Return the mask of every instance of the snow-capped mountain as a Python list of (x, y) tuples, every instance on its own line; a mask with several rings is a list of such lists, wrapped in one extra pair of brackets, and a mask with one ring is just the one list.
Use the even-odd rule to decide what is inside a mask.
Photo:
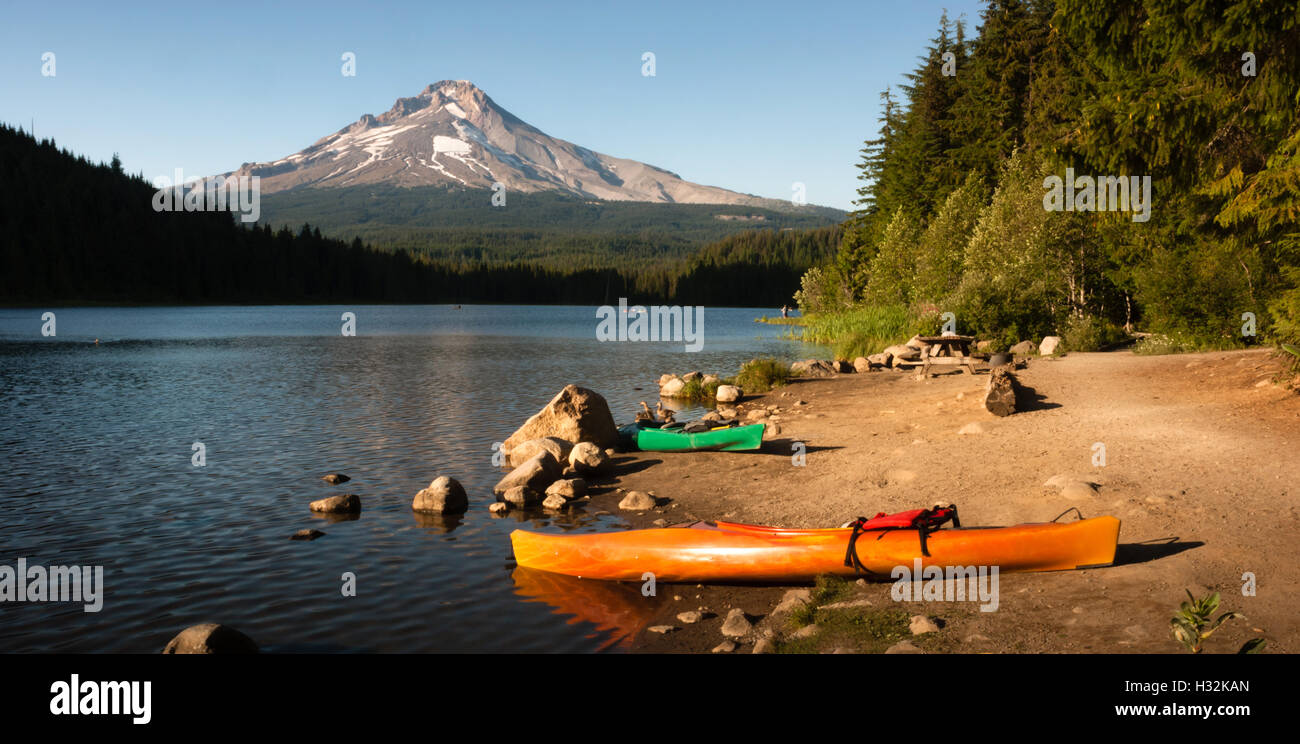
[(301, 151), (273, 162), (245, 164), (232, 175), (261, 177), (261, 190), (270, 193), (303, 187), (324, 188), (383, 183), (402, 187), (447, 185), (490, 190), (498, 182), (509, 192), (559, 191), (586, 198), (603, 200), (767, 206), (790, 206), (786, 203), (685, 181), (673, 173), (641, 162), (605, 155), (547, 135), (506, 111), (469, 81), (444, 81), (430, 85), (415, 97), (398, 99), (391, 109), (378, 117), (368, 115)]

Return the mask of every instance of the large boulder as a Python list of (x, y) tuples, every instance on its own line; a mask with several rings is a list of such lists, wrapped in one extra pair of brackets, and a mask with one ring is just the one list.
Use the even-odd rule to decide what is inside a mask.
[(793, 363), (790, 368), (791, 374), (802, 377), (828, 377), (834, 374), (834, 367), (829, 361), (810, 359), (808, 360), (798, 361)]
[(255, 642), (239, 631), (224, 625), (213, 623), (208, 623), (188, 627), (170, 640), (161, 653), (165, 654), (257, 654), (259, 650)]
[(515, 486), (506, 490), (502, 495), (503, 501), (511, 506), (518, 508), (524, 508), (535, 505), (543, 501), (543, 495), (533, 489), (526, 486)]
[(561, 479), (554, 482), (546, 489), (545, 496), (557, 495), (567, 500), (577, 499), (586, 495), (587, 489), (587, 484), (584, 478), (574, 477), (573, 478)]
[(715, 396), (717, 401), (723, 403), (732, 403), (738, 401), (742, 395), (741, 389), (732, 385), (720, 385), (716, 390)]
[(541, 451), (547, 451), (560, 463), (566, 462), (574, 445), (569, 441), (556, 437), (542, 437), (537, 439), (529, 440), (518, 445), (510, 450), (508, 459), (510, 467), (516, 467), (534, 456)]
[(514, 487), (526, 487), (537, 493), (544, 493), (547, 487), (562, 476), (563, 468), (548, 450), (539, 452), (515, 468), (497, 483), (493, 490), (495, 494), (502, 495)]
[(921, 352), (920, 350), (904, 344), (900, 344), (886, 348), (883, 353), (888, 354), (891, 358), (891, 364), (895, 364), (899, 361), (918, 361), (921, 357)]
[(531, 440), (546, 437), (554, 437), (571, 442), (589, 441), (604, 447), (614, 447), (619, 443), (618, 431), (605, 398), (593, 391), (569, 384), (540, 411), (529, 419), (503, 443), (503, 450), (508, 454), (513, 448)]
[(673, 377), (660, 386), (659, 393), (661, 397), (670, 398), (676, 397), (682, 390), (685, 386), (685, 381), (680, 378)]
[(1016, 403), (1017, 381), (1007, 366), (999, 366), (991, 370), (984, 400), (984, 407), (996, 416), (1002, 417), (1010, 415), (1016, 411)]
[(573, 447), (568, 460), (569, 465), (578, 473), (587, 474), (603, 469), (609, 463), (609, 458), (601, 448), (591, 442), (580, 442)]
[(412, 506), (413, 510), (419, 512), (446, 514), (459, 514), (465, 512), (468, 507), (468, 501), (465, 489), (456, 479), (446, 476), (440, 476), (431, 482), (427, 488), (421, 490), (415, 495)]
[(689, 382), (693, 380), (700, 380), (703, 376), (701, 372), (697, 371), (686, 372), (682, 377), (683, 382)]
[(871, 362), (865, 357), (860, 356), (854, 359), (853, 364), (854, 370), (859, 373), (869, 372), (872, 366)]
[(1047, 356), (1055, 353), (1061, 341), (1060, 337), (1056, 336), (1046, 336), (1039, 345), (1039, 354), (1043, 356)]
[(1039, 348), (1031, 341), (1023, 341), (1010, 347), (1009, 351), (1014, 354), (1022, 356), (1034, 353)]

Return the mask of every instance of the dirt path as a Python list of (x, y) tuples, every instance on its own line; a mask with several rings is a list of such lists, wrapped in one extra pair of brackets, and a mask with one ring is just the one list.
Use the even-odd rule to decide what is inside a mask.
[[(904, 609), (945, 619), (945, 651), (1178, 652), (1168, 633), (1168, 619), (1188, 590), (1222, 592), (1225, 607), (1247, 614), (1212, 639), (1209, 650), (1232, 651), (1250, 637), (1264, 635), (1270, 652), (1300, 652), (1297, 629), (1300, 507), (1300, 397), (1270, 382), (1280, 367), (1263, 350), (1152, 357), (1113, 352), (1034, 360), (1017, 376), (1037, 400), (1030, 409), (1006, 418), (993, 417), (981, 406), (985, 375), (948, 374), (920, 382), (912, 375), (887, 371), (799, 381), (742, 407), (776, 406), (781, 433), (758, 453), (634, 454), (616, 485), (672, 499), (669, 505), (632, 521), (722, 519), (794, 526), (835, 526), (856, 516), (956, 501), (967, 524), (988, 525), (1050, 520), (1072, 506), (1087, 516), (1111, 514), (1122, 520), (1117, 566), (1097, 570), (1001, 576), (999, 610), (980, 613), (971, 603), (929, 603)], [(732, 605), (762, 617), (782, 593), (774, 588), (690, 587), (664, 602), (646, 624), (677, 624), (676, 613), (706, 605), (716, 617), (666, 634), (641, 633), (633, 646), (650, 651), (702, 651), (718, 644), (720, 619)], [(1043, 482), (1060, 473), (1099, 483), (1095, 492), (1067, 499)], [(877, 606), (895, 606), (887, 584), (856, 589)], [(1242, 575), (1250, 571), (1257, 577), (1257, 595), (1242, 596)], [(806, 446), (806, 464), (798, 467), (791, 458), (796, 441)], [(1105, 447), (1105, 466), (1093, 465), (1096, 443)], [(982, 433), (958, 433), (973, 422)]]

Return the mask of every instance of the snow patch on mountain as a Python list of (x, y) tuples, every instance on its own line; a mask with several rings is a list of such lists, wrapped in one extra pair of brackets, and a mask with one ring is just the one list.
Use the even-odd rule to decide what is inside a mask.
[(407, 187), (444, 184), (487, 189), (498, 183), (516, 192), (559, 191), (590, 199), (780, 206), (774, 201), (689, 182), (662, 168), (606, 155), (545, 134), (503, 109), (477, 87), (466, 81), (443, 81), (428, 86), (417, 96), (398, 99), (391, 109), (378, 117), (368, 114), (300, 152), (270, 163), (247, 163), (232, 175), (261, 175), (261, 190), (266, 193), (298, 188), (322, 188), (378, 183)]

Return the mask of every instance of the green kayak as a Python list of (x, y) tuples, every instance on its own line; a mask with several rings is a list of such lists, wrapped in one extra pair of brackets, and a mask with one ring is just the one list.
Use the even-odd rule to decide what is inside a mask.
[(705, 451), (709, 450), (732, 451), (760, 449), (764, 430), (764, 424), (742, 426), (734, 426), (696, 433), (683, 433), (680, 425), (661, 428), (653, 428), (636, 426), (626, 427), (625, 435), (635, 433), (635, 443), (637, 448), (643, 451)]

